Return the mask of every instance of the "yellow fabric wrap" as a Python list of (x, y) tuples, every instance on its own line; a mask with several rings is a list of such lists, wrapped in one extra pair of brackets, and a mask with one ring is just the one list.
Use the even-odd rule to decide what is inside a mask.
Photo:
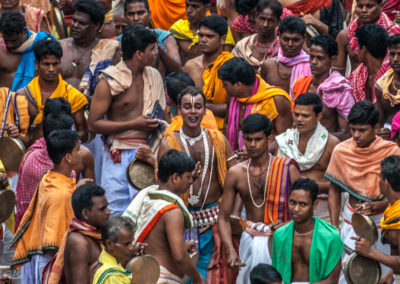
[[(15, 91), (9, 94), (12, 96), (8, 111), (7, 110), (6, 122), (13, 124), (16, 124), (15, 118), (17, 113), (19, 117), (19, 131), (21, 136), (25, 136), (28, 130), (29, 124), (28, 101), (24, 95), (18, 95)], [(6, 108), (6, 104), (9, 93), (9, 89), (5, 87), (0, 87), (0, 114), (1, 120), (4, 116), (4, 112)], [(4, 136), (8, 136), (7, 131), (4, 131)], [(17, 107), (17, 109), (14, 108), (15, 104)]]
[[(400, 229), (400, 200), (398, 200), (392, 205), (388, 205), (388, 206), (384, 212), (383, 217), (381, 220), (381, 226), (382, 230), (395, 229)], [(398, 218), (397, 222), (394, 220)]]
[[(59, 75), (59, 82), (57, 87), (54, 91), (49, 98), (51, 99), (59, 97), (63, 97), (69, 102), (71, 106), (71, 110), (73, 114), (79, 110), (83, 107), (88, 104), (88, 102), (85, 96), (75, 88), (62, 79), (61, 75)], [(42, 101), (42, 96), (39, 83), (39, 77), (35, 77), (27, 86), (31, 95), (35, 101), (37, 105), (38, 112), (33, 123), (36, 125), (41, 123), (43, 119), (43, 111), (44, 105)]]
[[(202, 76), (204, 84), (203, 89), (207, 102), (215, 104), (221, 104), (226, 103), (226, 98), (227, 94), (225, 89), (223, 86), (223, 82), (219, 79), (218, 75), (218, 71), (221, 66), (227, 61), (234, 57), (230, 52), (224, 51), (215, 59), (213, 63), (208, 66), (205, 70)], [(217, 125), (219, 130), (223, 130), (224, 119), (226, 118), (216, 116)]]
[(264, 81), (259, 74), (256, 75), (259, 80), (259, 84), (258, 88), (257, 93), (250, 97), (241, 98), (237, 98), (238, 101), (242, 103), (253, 104), (251, 111), (251, 113), (260, 113), (265, 115), (271, 120), (275, 119), (279, 115), (276, 109), (275, 103), (273, 98), (276, 96), (284, 96), (292, 105), (293, 103), (289, 95), (282, 89), (277, 87), (273, 87)]
[[(199, 39), (197, 34), (195, 35), (190, 28), (190, 24), (189, 20), (181, 19), (179, 20), (173, 24), (169, 31), (173, 34), (176, 39), (191, 41), (192, 42), (190, 46), (189, 45), (189, 49), (193, 46), (197, 44), (198, 44)], [(235, 46), (235, 42), (233, 36), (229, 27), (228, 26), (228, 31), (226, 36), (225, 45), (228, 45)]]
[(131, 282), (132, 276), (131, 272), (125, 269), (119, 264), (115, 258), (104, 250), (103, 250), (99, 257), (99, 262), (103, 265), (95, 272), (92, 284), (128, 284)]

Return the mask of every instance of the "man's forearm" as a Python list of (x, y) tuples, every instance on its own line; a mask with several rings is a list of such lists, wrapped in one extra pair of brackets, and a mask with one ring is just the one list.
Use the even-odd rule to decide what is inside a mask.
[(221, 104), (207, 103), (206, 106), (206, 108), (210, 109), (213, 113), (216, 116), (224, 118), (226, 114), (227, 110), (227, 104), (225, 103)]
[(134, 125), (133, 121), (112, 121), (104, 119), (101, 119), (96, 121), (91, 124), (89, 123), (88, 125), (89, 131), (95, 133), (108, 135), (117, 134), (128, 130), (132, 130), (135, 129), (135, 125)]
[(222, 242), (227, 251), (234, 250), (234, 248), (232, 238), (230, 222), (230, 216), (223, 216), (221, 213), (219, 216), (217, 226), (218, 224), (218, 231), (220, 235), (221, 239)]
[(372, 247), (370, 252), (366, 257), (370, 258), (391, 268), (392, 268), (395, 274), (400, 273), (400, 256), (397, 256), (387, 255), (373, 248)]
[(341, 205), (341, 191), (336, 188), (337, 187), (331, 184), (329, 188), (328, 199), (328, 203), (331, 221), (333, 226), (338, 227), (339, 225), (339, 213)]
[(163, 48), (159, 48), (159, 52), (161, 61), (163, 62), (169, 72), (182, 72), (183, 70), (183, 69), (179, 59), (179, 61), (170, 56)]

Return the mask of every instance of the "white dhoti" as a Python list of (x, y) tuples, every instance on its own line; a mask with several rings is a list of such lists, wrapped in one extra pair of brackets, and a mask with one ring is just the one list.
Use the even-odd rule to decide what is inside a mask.
[(271, 257), (270, 253), (268, 249), (268, 240), (270, 236), (266, 235), (258, 236), (253, 235), (246, 231), (242, 233), (240, 242), (239, 251), (239, 257), (241, 261), (247, 265), (241, 268), (236, 282), (238, 284), (246, 284), (250, 283), (250, 273), (253, 268), (257, 265), (261, 263), (271, 264)]
[[(346, 245), (352, 249), (355, 249), (355, 241), (350, 238), (356, 236), (351, 221), (353, 215), (356, 211), (351, 207), (348, 202), (344, 208), (344, 215), (343, 213), (344, 221), (342, 227), (340, 231), (341, 233), (341, 237), (345, 245)], [(372, 247), (381, 252), (387, 255), (390, 255), (390, 244), (382, 244), (381, 237), (381, 231), (380, 222), (383, 216), (383, 212), (378, 214), (370, 216), (376, 225), (378, 229), (378, 239), (376, 243)], [(344, 271), (344, 264), (346, 260), (349, 255), (344, 252), (342, 256), (342, 267), (341, 274), (339, 279), (339, 283), (342, 284), (348, 283), (345, 279), (343, 271)], [(386, 274), (390, 269), (390, 268), (381, 264), (382, 275)]]
[(322, 194), (318, 196), (318, 204), (314, 211), (314, 216), (323, 220), (329, 223), (331, 223), (329, 210), (328, 203), (328, 195), (324, 194)]
[(394, 282), (394, 283), (399, 284), (400, 284), (400, 274), (394, 274), (393, 276), (395, 281)]
[(21, 282), (24, 284), (41, 284), (42, 282), (42, 277), (43, 271), (45, 267), (52, 258), (52, 256), (48, 254), (43, 254), (45, 255), (36, 255), (32, 256), (31, 261), (23, 265), (21, 269)]
[(164, 267), (160, 265), (160, 276), (158, 281), (157, 284), (181, 284), (183, 279), (173, 274), (168, 270)]

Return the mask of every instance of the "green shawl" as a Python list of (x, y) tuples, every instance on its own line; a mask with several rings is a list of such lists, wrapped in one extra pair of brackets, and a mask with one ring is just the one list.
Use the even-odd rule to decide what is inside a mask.
[[(309, 275), (309, 282), (312, 283), (326, 279), (340, 260), (343, 252), (344, 245), (336, 228), (330, 224), (318, 218), (312, 217), (315, 219), (315, 223), (310, 252)], [(281, 275), (285, 284), (291, 283), (292, 275), (292, 250), (294, 223), (293, 221), (276, 230), (273, 236), (272, 262), (272, 266), (276, 268)]]

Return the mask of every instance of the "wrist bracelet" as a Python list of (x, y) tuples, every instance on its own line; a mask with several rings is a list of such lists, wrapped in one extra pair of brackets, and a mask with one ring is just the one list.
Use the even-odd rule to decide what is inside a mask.
[(232, 215), (230, 215), (230, 218), (236, 220), (240, 221), (240, 216)]

